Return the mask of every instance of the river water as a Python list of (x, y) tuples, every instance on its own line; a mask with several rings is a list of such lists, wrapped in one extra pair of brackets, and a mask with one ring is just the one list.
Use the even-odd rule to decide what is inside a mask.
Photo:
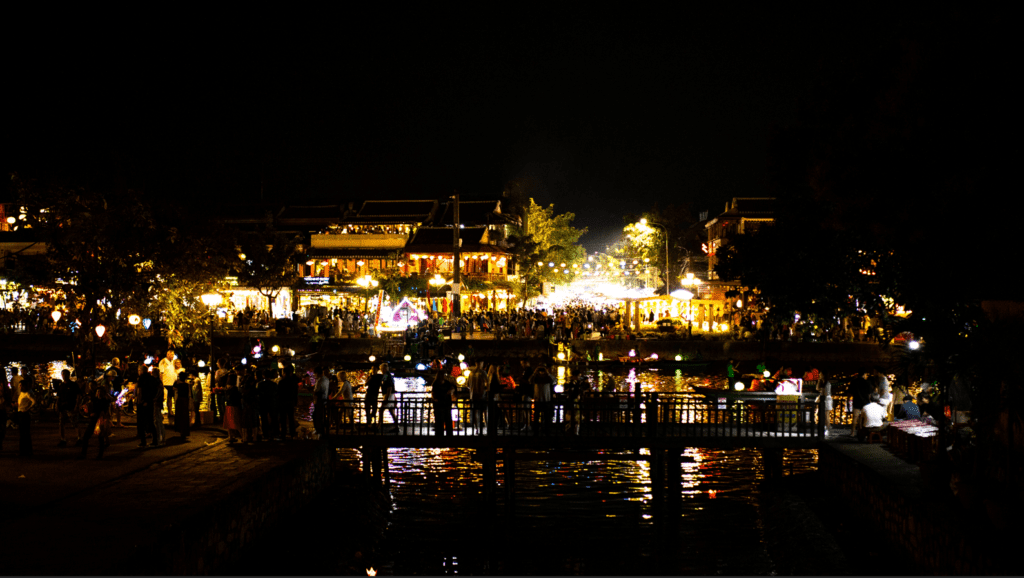
[[(516, 462), (515, 507), (506, 508), (499, 463), (497, 517), (493, 523), (485, 524), (479, 513), (482, 502), (482, 471), (471, 450), (397, 449), (389, 450), (391, 518), (382, 546), (365, 562), (381, 575), (765, 575), (775, 571), (766, 549), (758, 503), (758, 487), (764, 471), (757, 450), (714, 450), (690, 448), (684, 452), (682, 518), (676, 531), (667, 532), (653, 521), (649, 463), (609, 457), (587, 462)], [(692, 387), (703, 378), (678, 371), (613, 372), (583, 371), (601, 389), (694, 393)], [(804, 473), (816, 468), (817, 451), (793, 449), (784, 455), (785, 473)], [(359, 468), (359, 451), (342, 449), (338, 455), (348, 469)], [(396, 379), (399, 391), (423, 391), (422, 379)], [(559, 383), (573, 375), (560, 367)]]

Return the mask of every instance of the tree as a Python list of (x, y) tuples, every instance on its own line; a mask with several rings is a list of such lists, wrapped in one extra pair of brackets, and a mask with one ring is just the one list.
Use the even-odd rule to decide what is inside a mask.
[(256, 289), (260, 294), (269, 300), (269, 312), (273, 317), (273, 303), (283, 288), (290, 287), (299, 281), (297, 248), (298, 238), (289, 236), (269, 228), (262, 228), (254, 232), (239, 234), (237, 245), (239, 250), (238, 261), (235, 265), (239, 284)]
[[(587, 228), (577, 229), (571, 225), (576, 216), (572, 213), (555, 214), (554, 204), (544, 207), (538, 206), (531, 198), (526, 209), (526, 217), (523, 229), (515, 226), (509, 239), (517, 265), (517, 272), (533, 281), (535, 288), (542, 282), (569, 283), (581, 272), (586, 255), (585, 250), (579, 243), (580, 237), (586, 233)], [(542, 261), (545, 266), (537, 266)], [(523, 289), (528, 293), (531, 289)]]

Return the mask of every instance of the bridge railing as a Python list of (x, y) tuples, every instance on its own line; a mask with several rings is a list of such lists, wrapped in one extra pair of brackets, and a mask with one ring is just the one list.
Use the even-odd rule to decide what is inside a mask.
[(528, 435), (561, 436), (565, 435), (627, 437), (688, 436), (713, 437), (753, 437), (820, 436), (824, 427), (817, 424), (816, 413), (823, 410), (818, 404), (768, 401), (742, 402), (716, 402), (682, 394), (645, 392), (640, 394), (594, 392), (573, 400), (557, 397), (550, 402), (524, 401), (500, 395), (490, 396), (489, 400), (476, 402), (466, 399), (453, 399), (450, 405), (439, 406), (424, 393), (403, 393), (367, 406), (364, 399), (349, 401), (331, 400), (327, 410), (328, 432), (345, 435), (435, 435), (439, 421), (437, 411), (450, 413), (453, 435), (523, 436)]

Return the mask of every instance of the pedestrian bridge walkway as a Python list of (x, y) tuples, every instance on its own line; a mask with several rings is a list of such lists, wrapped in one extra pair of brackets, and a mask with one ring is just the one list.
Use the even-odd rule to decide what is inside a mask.
[[(454, 400), (450, 408), (435, 405), (427, 393), (398, 394), (394, 400), (367, 407), (363, 400), (329, 402), (326, 429), (335, 445), (350, 447), (364, 446), (381, 447), (598, 447), (605, 448), (744, 447), (777, 449), (817, 447), (824, 437), (824, 428), (816, 426), (815, 413), (820, 409), (811, 402), (782, 403), (768, 397), (750, 401), (714, 401), (694, 398), (692, 394), (643, 392), (639, 394), (617, 393), (589, 393), (575, 400), (560, 398), (548, 403), (504, 400), (499, 397), (475, 403), (464, 399)], [(438, 416), (450, 413), (453, 428), (450, 436), (437, 436)], [(370, 412), (382, 416), (384, 424), (371, 423)]]

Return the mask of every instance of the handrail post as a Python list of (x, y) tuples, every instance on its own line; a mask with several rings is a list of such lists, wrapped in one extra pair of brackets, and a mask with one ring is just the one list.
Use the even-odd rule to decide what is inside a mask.
[(496, 402), (495, 401), (494, 392), (488, 390), (487, 395), (487, 433), (488, 437), (497, 437), (498, 422)]
[(658, 396), (656, 392), (650, 392), (645, 402), (648, 437), (655, 437), (657, 434), (658, 410)]

